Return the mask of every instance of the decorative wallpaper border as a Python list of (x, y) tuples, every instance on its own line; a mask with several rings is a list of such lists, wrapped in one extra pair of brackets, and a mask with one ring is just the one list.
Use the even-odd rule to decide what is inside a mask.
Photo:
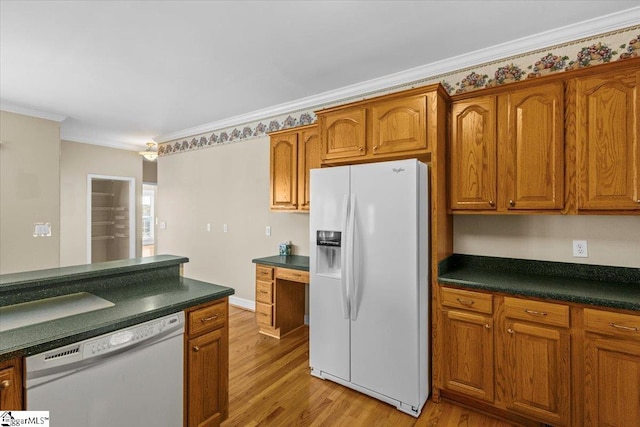
[[(640, 25), (547, 48), (436, 76), (432, 76), (421, 80), (329, 104), (316, 106), (313, 110), (348, 103), (356, 100), (436, 83), (441, 83), (450, 95), (459, 94), (546, 75), (640, 56)], [(264, 136), (268, 132), (311, 124), (318, 119), (312, 110), (304, 110), (266, 119), (231, 128), (222, 129), (186, 138), (159, 144), (158, 153), (162, 156), (233, 143)]]

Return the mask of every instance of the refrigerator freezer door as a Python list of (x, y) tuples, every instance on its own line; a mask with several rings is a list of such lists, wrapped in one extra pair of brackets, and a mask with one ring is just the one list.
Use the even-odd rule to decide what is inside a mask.
[(419, 260), (418, 238), (427, 239), (418, 233), (418, 203), (427, 203), (426, 199), (418, 200), (418, 162), (413, 160), (353, 166), (351, 170), (351, 191), (355, 198), (355, 254), (354, 258), (355, 298), (351, 305), (352, 314), (351, 333), (351, 381), (358, 385), (415, 407), (419, 407), (419, 350), (418, 335), (427, 331), (419, 331), (419, 304), (427, 305), (429, 301), (419, 301), (418, 262), (427, 263), (427, 258)]
[(350, 322), (343, 312), (343, 293), (342, 280), (345, 275), (345, 264), (341, 263), (341, 274), (323, 274), (318, 271), (318, 249), (316, 242), (317, 230), (333, 230), (342, 232), (341, 252), (345, 251), (346, 229), (345, 231), (344, 205), (348, 200), (350, 181), (349, 167), (337, 167), (325, 169), (311, 169), (310, 254), (309, 317), (310, 335), (310, 364), (313, 375), (320, 376), (325, 372), (349, 382), (350, 376)]

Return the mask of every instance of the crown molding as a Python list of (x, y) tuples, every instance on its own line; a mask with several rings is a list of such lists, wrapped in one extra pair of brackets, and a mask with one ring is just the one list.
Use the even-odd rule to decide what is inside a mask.
[(142, 151), (146, 148), (136, 144), (127, 143), (115, 141), (98, 139), (91, 137), (83, 137), (66, 135), (62, 131), (60, 137), (61, 141), (65, 141), (69, 142), (100, 146), (110, 148), (120, 149), (129, 151), (133, 151), (137, 152)]
[(60, 123), (69, 117), (62, 115), (53, 113), (35, 109), (30, 107), (26, 107), (10, 103), (4, 101), (0, 101), (0, 110), (23, 115), (44, 119), (54, 121)]
[(543, 49), (618, 30), (635, 26), (640, 24), (640, 7), (635, 7), (630, 9), (562, 27), (461, 55), (348, 86), (248, 113), (190, 128), (158, 136), (152, 139), (157, 143), (161, 143), (244, 124), (307, 109), (318, 109), (325, 105), (353, 98), (365, 98), (368, 94), (402, 85), (407, 85), (443, 74), (459, 71), (472, 66), (476, 66)]

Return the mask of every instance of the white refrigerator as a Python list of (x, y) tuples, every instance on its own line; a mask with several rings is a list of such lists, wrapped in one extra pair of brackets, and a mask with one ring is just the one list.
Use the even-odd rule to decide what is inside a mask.
[(430, 381), (428, 352), (429, 342), (428, 320), (429, 316), (428, 174), (426, 165), (416, 159), (360, 165), (314, 169), (311, 173), (309, 321), (310, 329), (310, 357), (311, 375), (331, 380), (393, 405), (402, 411), (417, 417), (429, 395)]

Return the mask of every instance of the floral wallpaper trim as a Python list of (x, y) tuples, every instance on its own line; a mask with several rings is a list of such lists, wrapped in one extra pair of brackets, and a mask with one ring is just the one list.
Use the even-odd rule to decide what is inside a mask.
[[(640, 25), (583, 39), (499, 60), (436, 76), (428, 77), (419, 81), (381, 90), (376, 92), (315, 107), (314, 110), (347, 103), (357, 100), (430, 84), (441, 83), (448, 93), (453, 95), (538, 77), (552, 73), (561, 72), (640, 56)], [(268, 132), (312, 124), (318, 119), (313, 111), (299, 111), (226, 129), (222, 129), (191, 137), (159, 144), (158, 155), (163, 156), (247, 140), (263, 136)]]

